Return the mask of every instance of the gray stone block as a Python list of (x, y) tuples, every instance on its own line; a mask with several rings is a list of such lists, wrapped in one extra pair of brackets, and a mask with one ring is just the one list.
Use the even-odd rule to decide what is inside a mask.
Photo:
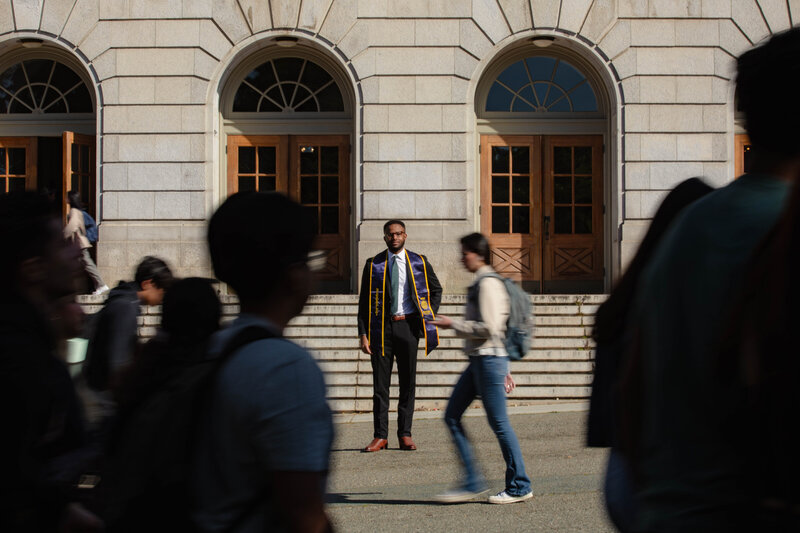
[(782, 0), (757, 0), (769, 28), (773, 34), (791, 28), (789, 8), (788, 3)]
[(33, 31), (38, 30), (42, 11), (43, 4), (43, 0), (12, 0), (14, 8), (14, 18), (17, 31)]
[(459, 24), (459, 43), (462, 48), (471, 54), (476, 57), (483, 57), (492, 49), (493, 45), (492, 41), (482, 32), (476, 21), (468, 19), (466, 20), (461, 20)]
[(630, 21), (631, 29), (631, 46), (674, 46), (676, 42), (676, 21), (667, 19), (636, 19)]
[(745, 34), (751, 42), (757, 43), (770, 34), (769, 30), (758, 6), (755, 0), (743, 0), (731, 2), (731, 15), (737, 26), (742, 29)]
[(148, 220), (154, 218), (155, 200), (155, 193), (151, 192), (120, 192), (115, 194), (118, 204), (118, 211), (117, 215), (119, 219), (136, 220)]
[(511, 28), (514, 33), (530, 29), (533, 27), (531, 16), (530, 4), (530, 0), (497, 0), (502, 9), (506, 19)]
[[(56, 35), (60, 34), (75, 3), (74, 0), (48, 0), (45, 5), (42, 14), (41, 22), (39, 26), (40, 30)], [(3, 20), (3, 15), (2, 8), (0, 8), (0, 20)], [(4, 5), (9, 5), (6, 1)], [(1, 27), (0, 31), (3, 31)]]
[(472, 18), (479, 27), (486, 33), (493, 43), (498, 43), (506, 37), (510, 35), (511, 31), (504, 14), (496, 0), (472, 0)]
[(637, 52), (637, 74), (675, 74), (702, 75), (715, 74), (715, 64), (714, 49), (710, 48), (639, 48)]
[(596, 0), (593, 1), (580, 32), (583, 36), (595, 43), (610, 30), (617, 18), (616, 10), (617, 6), (615, 0)]
[(559, 21), (559, 28), (579, 34), (593, 0), (562, 0)]
[(627, 20), (618, 20), (601, 40), (599, 46), (606, 56), (613, 59), (628, 49), (631, 45), (631, 23)]
[(334, 0), (320, 30), (320, 35), (335, 43), (340, 41), (351, 27), (355, 24), (356, 20), (358, 7), (357, 0)]
[(455, 19), (449, 20), (438, 20), (417, 19), (415, 23), (414, 44), (418, 46), (458, 46), (460, 43), (460, 21)]
[(246, 22), (253, 33), (256, 33), (271, 29), (273, 27), (269, 3), (258, 0), (237, 0), (245, 17)]
[(99, 17), (98, 4), (97, 0), (77, 0), (73, 7), (62, 32), (61, 37), (73, 43), (80, 43), (97, 22)]
[(306, 0), (301, 3), (300, 13), (298, 19), (298, 27), (309, 30), (314, 32), (318, 31), (327, 13), (327, 10), (330, 4), (330, 0)]
[(553, 28), (558, 26), (559, 15), (561, 0), (531, 0), (530, 5), (532, 12), (533, 24), (534, 28), (548, 27)]

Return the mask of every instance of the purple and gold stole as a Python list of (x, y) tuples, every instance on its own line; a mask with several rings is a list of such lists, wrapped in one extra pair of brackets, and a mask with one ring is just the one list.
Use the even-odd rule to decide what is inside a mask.
[[(370, 263), (369, 311), (368, 340), (373, 350), (379, 348), (383, 357), (385, 320), (384, 291), (386, 284), (386, 269), (388, 250), (376, 255)], [(426, 355), (438, 346), (439, 340), (438, 329), (428, 321), (436, 319), (429, 301), (429, 289), (425, 262), (421, 256), (415, 253), (404, 250), (407, 262), (411, 271), (411, 285), (413, 293), (422, 316), (423, 325), (425, 330)]]

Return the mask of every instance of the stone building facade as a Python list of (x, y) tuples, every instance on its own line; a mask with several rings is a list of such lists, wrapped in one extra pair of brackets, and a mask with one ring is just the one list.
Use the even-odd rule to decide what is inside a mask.
[(491, 233), (497, 268), (523, 281), (532, 292), (604, 292), (631, 257), (664, 193), (687, 177), (704, 176), (715, 187), (729, 182), (746, 164), (748, 146), (735, 113), (732, 79), (737, 55), (770, 35), (800, 23), (799, 0), (0, 0), (0, 178), (5, 189), (47, 187), (58, 197), (76, 187), (101, 226), (97, 262), (107, 281), (129, 278), (138, 259), (147, 253), (164, 257), (182, 274), (209, 274), (204, 238), (205, 220), (228, 194), (242, 189), (283, 190), (303, 203), (321, 231), (319, 247), (329, 252), (322, 291), (354, 293), (363, 261), (381, 247), (381, 226), (388, 217), (407, 221), (410, 248), (428, 255), (448, 290), (458, 292), (468, 281), (458, 262), (457, 237), (472, 230)]

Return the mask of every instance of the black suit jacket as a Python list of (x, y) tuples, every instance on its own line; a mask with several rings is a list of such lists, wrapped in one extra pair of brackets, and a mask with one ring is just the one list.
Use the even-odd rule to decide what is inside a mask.
[[(358, 330), (359, 336), (368, 334), (370, 303), (369, 285), (370, 281), (370, 266), (373, 256), (366, 261), (362, 274), (361, 287), (359, 295), (358, 326)], [(420, 254), (425, 264), (427, 272), (429, 295), (429, 301), (434, 314), (438, 313), (439, 306), (441, 301), (442, 288), (433, 268), (425, 256)], [(384, 288), (385, 300), (383, 305), (391, 305), (392, 300), (391, 295), (391, 290), (388, 289), (389, 280), (387, 275)], [(420, 320), (417, 327), (411, 329), (418, 338), (423, 335), (422, 321)], [(409, 280), (412, 275), (409, 263), (406, 261), (406, 275)], [(412, 298), (413, 303), (417, 308), (417, 312), (421, 315), (416, 298)], [(390, 319), (390, 313), (384, 313), (385, 320), (387, 323)]]

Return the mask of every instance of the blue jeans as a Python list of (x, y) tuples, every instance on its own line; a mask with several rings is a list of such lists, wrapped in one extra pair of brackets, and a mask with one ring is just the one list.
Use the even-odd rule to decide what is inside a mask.
[(469, 365), (459, 379), (450, 397), (445, 414), (445, 422), (450, 430), (457, 450), (464, 466), (466, 477), (462, 489), (478, 493), (486, 488), (486, 484), (476, 465), (472, 448), (462, 426), (461, 419), (464, 412), (476, 397), (481, 396), (488, 421), (498, 440), (506, 464), (505, 489), (510, 495), (517, 496), (524, 495), (531, 491), (530, 480), (526, 473), (523, 459), (517, 438), (510, 424), (506, 409), (505, 377), (508, 372), (508, 357), (488, 356), (471, 356)]

